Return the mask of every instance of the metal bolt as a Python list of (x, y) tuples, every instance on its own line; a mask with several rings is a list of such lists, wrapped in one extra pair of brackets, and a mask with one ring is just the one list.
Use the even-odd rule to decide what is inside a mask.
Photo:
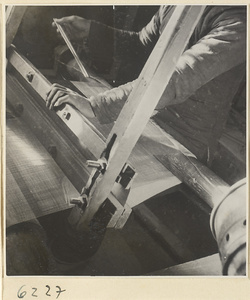
[(100, 162), (98, 161), (87, 160), (87, 166), (89, 167), (96, 168), (100, 168), (101, 166)]
[(70, 113), (65, 111), (64, 113), (63, 111), (63, 115), (64, 119), (69, 120), (71, 116), (71, 114)]
[(87, 161), (87, 166), (90, 167), (95, 168), (100, 172), (103, 174), (104, 174), (104, 171), (105, 173), (107, 167), (107, 163), (106, 160), (102, 159), (100, 159), (96, 161), (88, 160)]
[(84, 197), (79, 196), (81, 197), (77, 198), (70, 199), (70, 203), (76, 205), (83, 210), (87, 207), (87, 199)]
[(28, 81), (31, 83), (32, 82), (34, 77), (34, 73), (33, 73), (30, 71), (26, 76)]

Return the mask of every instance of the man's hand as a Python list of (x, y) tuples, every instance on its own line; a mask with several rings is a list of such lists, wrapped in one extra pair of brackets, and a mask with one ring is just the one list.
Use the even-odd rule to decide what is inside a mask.
[(96, 116), (95, 115), (92, 109), (92, 107), (88, 99), (69, 89), (58, 84), (53, 84), (51, 88), (51, 89), (47, 95), (46, 104), (46, 105), (51, 111), (53, 108), (57, 108), (63, 104), (70, 104), (76, 107), (84, 116), (88, 118), (92, 118)]
[[(62, 26), (66, 33), (68, 37), (72, 42), (76, 42), (82, 44), (84, 40), (88, 37), (89, 33), (91, 20), (89, 20), (82, 18), (78, 16), (67, 16), (69, 17), (64, 17), (60, 19), (56, 19), (56, 22)], [(56, 25), (53, 21), (52, 26), (56, 28)]]

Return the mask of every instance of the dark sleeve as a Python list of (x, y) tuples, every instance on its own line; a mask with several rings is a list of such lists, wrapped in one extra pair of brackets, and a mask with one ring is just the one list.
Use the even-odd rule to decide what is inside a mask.
[(205, 24), (211, 22), (211, 26), (208, 32), (201, 38), (189, 49), (183, 53), (178, 62), (174, 73), (166, 89), (162, 98), (158, 104), (157, 109), (163, 109), (166, 105), (166, 99), (169, 104), (177, 104), (184, 101), (198, 90), (202, 86), (216, 77), (225, 72), (242, 63), (246, 60), (246, 12), (244, 8), (235, 8), (229, 9), (216, 16), (210, 17), (212, 21), (203, 20)]
[(139, 32), (129, 31), (117, 29), (107, 26), (101, 23), (95, 21), (91, 21), (88, 43), (89, 51), (92, 59), (97, 60), (112, 60), (115, 55), (115, 57), (124, 58), (135, 59), (143, 57), (147, 58), (151, 52), (159, 36), (159, 11), (153, 17), (149, 23)]

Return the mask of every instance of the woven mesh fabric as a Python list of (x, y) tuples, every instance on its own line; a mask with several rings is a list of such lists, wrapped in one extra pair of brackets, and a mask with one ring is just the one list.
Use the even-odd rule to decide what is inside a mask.
[(27, 126), (18, 119), (7, 119), (6, 132), (6, 216), (7, 226), (21, 222), (69, 208), (69, 204), (65, 200), (65, 194), (63, 186), (66, 182), (74, 191), (74, 188), (59, 167)]

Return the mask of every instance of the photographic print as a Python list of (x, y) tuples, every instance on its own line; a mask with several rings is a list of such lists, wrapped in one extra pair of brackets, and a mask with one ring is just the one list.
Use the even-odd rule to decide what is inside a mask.
[[(25, 276), (49, 278), (53, 276), (62, 277), (102, 278), (106, 277), (133, 278), (221, 277), (246, 278), (247, 274), (247, 134), (247, 4), (205, 5), (151, 5), (145, 5), (30, 5), (5, 5), (5, 40), (6, 56), (5, 93), (5, 136), (5, 273), (8, 280)], [(67, 289), (58, 283), (53, 285), (45, 284), (41, 292), (35, 285), (21, 284), (16, 294), (19, 299), (44, 294), (54, 299), (66, 297)]]

